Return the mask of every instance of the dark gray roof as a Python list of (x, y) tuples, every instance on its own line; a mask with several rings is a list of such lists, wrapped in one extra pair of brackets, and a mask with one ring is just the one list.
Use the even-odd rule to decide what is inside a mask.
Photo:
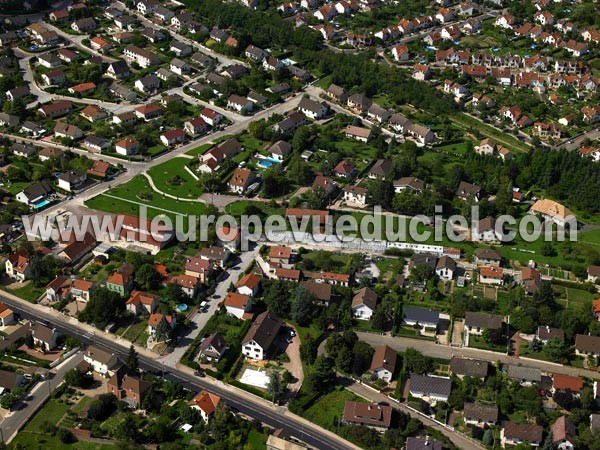
[(369, 171), (369, 174), (379, 177), (385, 177), (391, 173), (393, 168), (392, 160), (387, 159), (378, 159)]
[(275, 314), (265, 311), (257, 317), (251, 326), (243, 340), (242, 345), (252, 340), (259, 344), (265, 352), (269, 349), (279, 332), (282, 326), (282, 322)]
[(415, 254), (412, 259), (412, 267), (420, 266), (425, 265), (433, 269), (436, 267), (438, 258), (435, 255), (424, 253), (420, 254)]
[(281, 84), (274, 85), (268, 88), (267, 90), (274, 94), (276, 94), (280, 95), (288, 92), (291, 90), (291, 86), (287, 83), (279, 83)]
[(47, 195), (51, 194), (53, 192), (49, 184), (45, 181), (42, 181), (29, 186), (22, 191), (28, 199), (31, 200)]
[(477, 328), (484, 329), (490, 329), (494, 330), (502, 327), (503, 320), (502, 316), (497, 315), (488, 313), (478, 312), (469, 312), (471, 311), (465, 313), (465, 325)]
[(120, 75), (124, 74), (129, 73), (129, 67), (125, 61), (123, 60), (119, 60), (109, 64), (109, 67), (111, 67), (113, 71), (116, 75)]
[(430, 310), (409, 306), (404, 306), (404, 319), (413, 321), (417, 322), (421, 325), (433, 325), (437, 326), (439, 322), (439, 311), (434, 310)]
[(11, 145), (10, 150), (14, 153), (19, 153), (24, 154), (28, 156), (32, 156), (36, 154), (38, 150), (37, 147), (27, 144), (25, 144), (15, 143)]
[(491, 422), (495, 423), (498, 419), (498, 407), (495, 405), (485, 405), (481, 403), (475, 402), (464, 402), (464, 417), (466, 418), (478, 420), (482, 422)]
[(213, 60), (211, 57), (203, 53), (198, 51), (199, 52), (194, 53), (191, 57), (192, 62), (200, 65), (206, 67), (212, 64)]
[(431, 439), (425, 439), (413, 437), (407, 437), (405, 449), (408, 450), (442, 450), (442, 443), (439, 441)]
[(450, 364), (450, 371), (454, 374), (463, 376), (482, 377), (482, 378), (487, 376), (489, 368), (489, 365), (487, 361), (472, 359), (456, 357), (452, 357)]
[(534, 382), (541, 382), (541, 370), (538, 368), (514, 365), (509, 365), (507, 372), (509, 378), (517, 380), (522, 380)]
[(447, 397), (450, 395), (452, 387), (452, 383), (451, 379), (434, 376), (410, 374), (410, 391), (414, 393), (419, 393), (426, 396), (433, 395), (443, 397)]

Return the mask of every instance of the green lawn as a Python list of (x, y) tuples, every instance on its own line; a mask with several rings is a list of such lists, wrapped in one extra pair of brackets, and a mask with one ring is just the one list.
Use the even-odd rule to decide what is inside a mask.
[(186, 170), (186, 166), (191, 160), (179, 157), (175, 157), (166, 162), (152, 168), (147, 172), (152, 178), (157, 188), (161, 191), (182, 198), (196, 199), (204, 192), (199, 186), (196, 179)]
[(186, 152), (187, 155), (196, 156), (205, 153), (208, 149), (212, 147), (212, 144), (205, 144), (200, 146)]
[(146, 319), (143, 315), (136, 323), (132, 324), (128, 329), (122, 336), (126, 340), (133, 342), (144, 332), (147, 327), (147, 323)]
[(343, 415), (344, 405), (347, 400), (354, 401), (358, 401), (361, 399), (351, 392), (344, 390), (338, 391), (336, 390), (322, 397), (304, 412), (303, 416), (312, 422), (324, 428), (331, 430), (335, 430), (337, 425), (336, 420)]
[(259, 431), (253, 429), (248, 433), (247, 441), (244, 447), (244, 450), (260, 450), (264, 449), (266, 445), (267, 437), (264, 433), (260, 433)]
[[(144, 176), (140, 175), (135, 177), (127, 183), (112, 189), (87, 201), (86, 205), (91, 208), (112, 213), (123, 213), (136, 215), (139, 214), (140, 204), (148, 207), (148, 219), (161, 215), (165, 215), (174, 220), (177, 215), (187, 216), (191, 214), (201, 215), (206, 213), (207, 208), (203, 203), (178, 201), (161, 195), (152, 190), (147, 180)], [(144, 194), (140, 199), (140, 193)]]
[(527, 152), (531, 148), (514, 137), (500, 131), (491, 126), (480, 121), (463, 113), (458, 113), (449, 117), (450, 121), (451, 121), (463, 128), (466, 129), (470, 127), (479, 132), (486, 137), (492, 138), (498, 143), (514, 151), (522, 151)]
[(27, 281), (27, 282), (20, 284), (18, 288), (12, 289), (6, 288), (5, 290), (15, 295), (28, 301), (33, 302), (39, 298), (45, 291), (45, 288), (41, 287), (35, 287), (32, 281)]

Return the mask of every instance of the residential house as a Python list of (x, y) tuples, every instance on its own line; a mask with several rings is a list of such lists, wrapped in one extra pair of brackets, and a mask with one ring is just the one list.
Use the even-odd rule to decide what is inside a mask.
[(497, 424), (499, 414), (497, 405), (488, 405), (477, 402), (464, 402), (464, 409), (463, 416), (465, 424), (470, 425), (474, 425), (480, 427), (490, 427)]
[(298, 110), (308, 117), (313, 120), (321, 119), (327, 114), (329, 109), (328, 105), (324, 102), (318, 102), (309, 98), (303, 97), (298, 106)]
[(360, 320), (370, 320), (376, 309), (378, 297), (374, 291), (368, 287), (365, 287), (355, 292), (351, 305), (353, 313), (353, 317)]
[(141, 67), (146, 68), (159, 64), (163, 61), (155, 54), (147, 50), (138, 47), (133, 45), (128, 45), (124, 50), (123, 54), (126, 57), (137, 62)]
[(191, 54), (192, 52), (192, 47), (188, 45), (176, 40), (172, 40), (170, 44), (170, 46), (169, 50), (176, 54), (179, 57), (185, 57)]
[(421, 333), (436, 333), (439, 322), (439, 311), (426, 309), (410, 306), (405, 306), (403, 309), (403, 322), (407, 325), (413, 327), (418, 328)]
[(247, 97), (243, 97), (235, 94), (231, 94), (227, 101), (227, 107), (236, 111), (239, 113), (250, 112), (253, 110), (253, 102), (248, 99)]
[(576, 437), (578, 436), (578, 432), (574, 425), (572, 424), (567, 416), (563, 415), (558, 418), (552, 423), (551, 427), (552, 441), (555, 447), (561, 450), (574, 450)]
[(207, 337), (201, 341), (198, 359), (205, 359), (209, 361), (217, 363), (223, 355), (227, 349), (227, 345), (224, 337), (220, 333), (216, 332)]
[(424, 190), (425, 186), (424, 181), (419, 179), (415, 177), (404, 177), (393, 181), (394, 190), (397, 194), (404, 191), (408, 191), (416, 193), (420, 193)]
[(541, 372), (539, 368), (520, 366), (522, 365), (512, 365), (512, 364), (508, 366), (507, 373), (508, 377), (513, 381), (518, 381), (521, 385), (525, 386), (529, 386), (535, 383), (540, 383), (542, 379)]
[(252, 316), (251, 312), (252, 308), (252, 300), (251, 296), (237, 293), (235, 292), (229, 292), (226, 297), (224, 301), (225, 308), (228, 314), (242, 320), (249, 320)]
[(384, 432), (391, 427), (392, 408), (388, 404), (368, 403), (346, 400), (343, 415), (341, 419), (343, 424), (355, 426), (362, 426), (373, 429), (380, 432)]
[(43, 81), (46, 86), (59, 85), (64, 84), (66, 80), (66, 76), (63, 70), (55, 70), (42, 74), (41, 77)]
[(181, 289), (184, 294), (189, 298), (195, 297), (197, 293), (200, 286), (201, 281), (198, 277), (185, 274), (175, 276), (170, 281), (178, 285)]
[(339, 86), (332, 83), (328, 88), (325, 93), (328, 97), (341, 103), (345, 103), (348, 99), (348, 95), (347, 91), (343, 88)]
[(228, 183), (229, 190), (230, 190), (241, 195), (246, 193), (249, 187), (253, 184), (256, 177), (254, 173), (248, 169), (237, 167), (234, 172)]
[(146, 94), (151, 94), (156, 92), (160, 87), (161, 83), (159, 78), (156, 75), (152, 74), (144, 77), (135, 81), (134, 85), (136, 89)]
[(282, 321), (271, 312), (265, 311), (256, 318), (242, 341), (242, 352), (245, 356), (254, 360), (264, 360), (268, 358), (273, 348), (273, 344), (283, 325)]
[(41, 106), (38, 110), (39, 114), (46, 118), (53, 118), (58, 117), (64, 115), (68, 113), (73, 109), (73, 105), (70, 101), (66, 100), (58, 100), (51, 103)]
[[(99, 153), (110, 148), (111, 144), (110, 140), (94, 135), (89, 135), (84, 138), (83, 145), (90, 151), (95, 153)], [(88, 174), (90, 173), (88, 169)]]
[(156, 104), (152, 103), (148, 103), (139, 107), (135, 109), (135, 115), (139, 118), (145, 121), (149, 121), (157, 118), (162, 116), (164, 112), (163, 108)]
[(279, 264), (287, 265), (291, 262), (293, 257), (291, 248), (284, 246), (271, 246), (269, 252), (269, 261), (274, 264), (281, 265)]
[(584, 385), (583, 379), (579, 377), (575, 376), (560, 374), (553, 374), (552, 381), (552, 386), (551, 390), (553, 393), (560, 392), (567, 392), (571, 393), (575, 395), (579, 395), (580, 391), (583, 389)]
[(148, 335), (152, 338), (157, 339), (161, 339), (161, 336), (157, 336), (156, 335), (159, 330), (159, 325), (163, 320), (167, 323), (171, 330), (175, 328), (176, 324), (176, 317), (171, 315), (165, 315), (158, 313), (154, 313), (149, 315), (148, 322)]
[(199, 411), (201, 418), (205, 424), (208, 424), (210, 418), (215, 412), (221, 400), (222, 399), (218, 396), (205, 390), (201, 390), (199, 393), (188, 402), (188, 406), (193, 409)]
[(596, 336), (580, 334), (576, 334), (575, 341), (575, 352), (577, 356), (592, 356), (596, 357), (600, 356), (600, 337)]
[(347, 106), (352, 109), (360, 113), (366, 113), (372, 104), (372, 100), (364, 95), (362, 94), (353, 94), (347, 98)]
[(87, 105), (79, 114), (85, 119), (92, 123), (94, 123), (107, 117), (108, 117), (107, 111), (100, 107), (95, 105)]
[(159, 301), (159, 296), (154, 294), (149, 293), (137, 290), (134, 290), (131, 294), (129, 298), (126, 302), (126, 310), (132, 313), (137, 316), (141, 313), (150, 314), (154, 313), (158, 305)]
[(457, 193), (457, 197), (462, 200), (472, 200), (477, 203), (480, 199), (481, 191), (481, 187), (464, 181), (461, 181), (458, 188)]
[(23, 373), (18, 373), (15, 371), (4, 370), (0, 370), (0, 393), (4, 395), (11, 392), (18, 388), (22, 387), (25, 381)]
[(540, 425), (524, 424), (519, 424), (512, 422), (505, 422), (503, 427), (501, 429), (500, 434), (501, 446), (504, 448), (509, 445), (527, 444), (534, 447), (537, 447), (542, 444), (543, 438), (543, 429)]
[(539, 214), (545, 219), (553, 222), (560, 226), (564, 226), (568, 223), (572, 223), (576, 218), (572, 211), (567, 208), (563, 205), (550, 199), (543, 199), (536, 201), (529, 211), (530, 214)]
[(106, 283), (106, 288), (111, 291), (119, 293), (121, 296), (125, 296), (127, 294), (132, 290), (133, 286), (133, 276), (130, 274), (117, 271), (112, 274), (107, 278)]
[(503, 320), (502, 316), (481, 312), (473, 312), (467, 311), (465, 314), (465, 331), (467, 334), (480, 335), (486, 330), (497, 331), (501, 330), (503, 324)]
[(73, 265), (77, 263), (97, 245), (96, 237), (92, 233), (86, 232), (82, 240), (75, 240), (66, 246), (57, 256), (67, 264)]
[(197, 278), (201, 283), (205, 283), (212, 272), (212, 265), (210, 261), (197, 256), (186, 259), (185, 270), (185, 275)]
[(368, 128), (351, 125), (347, 125), (342, 131), (346, 137), (357, 140), (361, 142), (367, 143), (371, 139), (372, 133), (370, 129)]
[(165, 132), (160, 135), (160, 139), (163, 144), (168, 147), (184, 142), (186, 135), (184, 128), (176, 128), (178, 129), (169, 130)]
[(53, 194), (53, 191), (47, 181), (42, 181), (31, 185), (27, 187), (20, 192), (16, 194), (15, 199), (17, 201), (26, 204), (26, 205), (35, 207), (36, 205), (43, 204), (45, 200), (47, 200), (49, 196)]
[(587, 274), (587, 281), (592, 283), (596, 283), (600, 277), (600, 266), (593, 265), (589, 265), (588, 267)]
[(92, 367), (93, 371), (101, 375), (111, 377), (114, 375), (115, 370), (119, 364), (119, 361), (117, 355), (92, 344), (84, 351), (84, 361)]
[(96, 29), (98, 25), (94, 19), (90, 17), (85, 17), (87, 18), (82, 18), (74, 21), (71, 25), (71, 29), (80, 33), (86, 33)]
[(269, 147), (268, 151), (273, 159), (278, 159), (276, 160), (282, 161), (290, 154), (292, 150), (292, 146), (287, 141), (279, 140)]
[(485, 361), (454, 356), (450, 359), (450, 372), (460, 378), (469, 377), (484, 379), (487, 377), (489, 370), (489, 363)]
[(372, 179), (377, 179), (381, 180), (386, 178), (393, 173), (393, 164), (391, 160), (387, 159), (378, 159), (375, 163), (369, 170), (368, 177)]
[(43, 352), (49, 352), (55, 349), (57, 345), (57, 341), (59, 334), (56, 329), (48, 327), (38, 322), (34, 322), (30, 324), (29, 331), (33, 338), (34, 346), (41, 348)]
[(457, 263), (450, 257), (445, 255), (439, 258), (436, 265), (435, 272), (438, 277), (443, 280), (452, 280), (456, 271), (457, 267)]
[(452, 382), (450, 378), (427, 375), (423, 375), (411, 374), (409, 392), (414, 397), (424, 399), (424, 400), (433, 402), (442, 401), (447, 402), (451, 393), (452, 387)]
[(98, 36), (95, 36), (90, 38), (90, 47), (94, 50), (100, 53), (105, 53), (109, 51), (113, 48), (113, 45), (108, 41)]
[(475, 252), (475, 259), (476, 265), (480, 266), (482, 265), (492, 267), (499, 267), (501, 263), (501, 255), (495, 249), (490, 249), (478, 248)]
[(368, 195), (368, 190), (369, 189), (357, 186), (349, 185), (343, 188), (343, 198), (346, 202), (354, 204), (358, 206), (363, 207), (367, 205)]
[(386, 345), (377, 346), (373, 355), (370, 369), (371, 373), (371, 379), (375, 380), (379, 379), (391, 383), (396, 368), (398, 355), (397, 351)]
[[(329, 306), (331, 301), (332, 291), (332, 286), (328, 283), (313, 281), (302, 281), (300, 284), (301, 288), (307, 291), (311, 296), (314, 303), (321, 306)], [(305, 277), (307, 274), (305, 272)]]
[(390, 118), (391, 114), (388, 110), (382, 107), (375, 103), (373, 103), (367, 112), (367, 117), (379, 123), (384, 123)]
[(106, 71), (106, 75), (116, 80), (119, 79), (123, 79), (128, 78), (131, 74), (129, 67), (124, 60), (119, 60), (109, 63), (108, 67)]
[(355, 168), (353, 164), (346, 160), (342, 160), (335, 166), (332, 172), (334, 176), (349, 179), (353, 176), (355, 172)]
[(249, 273), (242, 277), (236, 284), (236, 289), (239, 294), (245, 295), (250, 297), (254, 297), (259, 293), (261, 286), (261, 278), (257, 275), (253, 273)]
[(139, 142), (131, 138), (125, 138), (115, 144), (115, 149), (116, 153), (126, 156), (130, 156), (138, 152), (139, 146)]
[(7, 91), (6, 91), (5, 95), (7, 100), (10, 101), (14, 101), (25, 97), (31, 94), (28, 86), (26, 85), (21, 85), (23, 86), (16, 87)]
[(5, 327), (14, 323), (15, 319), (13, 310), (3, 303), (0, 302), (0, 325), (1, 327)]
[(397, 45), (393, 47), (392, 48), (391, 53), (396, 61), (405, 61), (409, 59), (409, 50), (407, 46), (403, 45)]
[(563, 329), (558, 328), (554, 328), (547, 326), (538, 326), (536, 333), (536, 338), (540, 341), (545, 344), (551, 339), (557, 339), (563, 343), (565, 339), (565, 333)]
[(117, 370), (109, 380), (107, 384), (107, 392), (113, 394), (119, 401), (124, 401), (137, 409), (141, 406), (148, 392), (152, 386), (152, 383), (145, 381), (138, 376), (129, 374), (124, 366), (121, 369)]

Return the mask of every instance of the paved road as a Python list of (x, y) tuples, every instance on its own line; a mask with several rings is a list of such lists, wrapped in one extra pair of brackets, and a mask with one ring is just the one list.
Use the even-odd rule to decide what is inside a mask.
[[(284, 408), (276, 407), (269, 402), (254, 396), (242, 390), (207, 377), (201, 379), (193, 375), (193, 371), (185, 366), (180, 368), (170, 368), (165, 374), (165, 378), (178, 382), (185, 388), (197, 391), (201, 389), (206, 389), (220, 396), (231, 407), (270, 426), (277, 428), (282, 428), (310, 445), (321, 450), (359, 449), (360, 448), (296, 415)], [(85, 344), (92, 344), (100, 345), (113, 352), (123, 359), (127, 356), (130, 343), (126, 341), (65, 316), (58, 312), (36, 304), (32, 304), (7, 293), (0, 293), (0, 300), (8, 305), (24, 318), (50, 321), (59, 332), (71, 335), (75, 335)], [(163, 370), (163, 366), (148, 349), (138, 348), (140, 366), (144, 369), (158, 371)]]
[(557, 147), (559, 149), (570, 150), (574, 150), (578, 149), (583, 146), (583, 142), (587, 139), (589, 139), (592, 141), (600, 139), (600, 127), (597, 127), (579, 135), (576, 137), (565, 142)]
[(71, 369), (77, 366), (83, 359), (83, 353), (80, 352), (73, 355), (59, 365), (56, 374), (46, 381), (40, 382), (28, 393), (28, 400), (20, 402), (15, 408), (15, 410), (0, 423), (3, 438), (9, 443), (17, 433), (47, 399), (49, 395), (62, 381), (66, 373)]
[(494, 363), (499, 361), (505, 364), (519, 364), (525, 366), (538, 368), (544, 371), (552, 373), (558, 373), (575, 376), (581, 376), (596, 379), (600, 379), (600, 374), (595, 371), (550, 363), (543, 361), (527, 359), (527, 360), (502, 353), (488, 351), (466, 347), (458, 348), (436, 344), (431, 341), (399, 337), (383, 336), (375, 334), (361, 332), (357, 332), (359, 339), (364, 341), (373, 346), (386, 344), (398, 351), (404, 351), (410, 347), (417, 349), (425, 355), (436, 358), (450, 359), (453, 356), (462, 356), (484, 360)]
[(198, 311), (191, 320), (191, 324), (186, 333), (172, 353), (168, 354), (160, 360), (167, 366), (174, 368), (190, 346), (193, 340), (197, 337), (208, 321), (215, 313), (218, 309), (218, 305), (223, 301), (226, 296), (231, 283), (235, 284), (240, 276), (250, 263), (255, 259), (259, 252), (260, 247), (258, 245), (251, 251), (241, 253), (240, 262), (233, 267), (224, 272), (219, 281), (212, 298), (208, 299), (208, 309), (204, 312)]
[(403, 404), (394, 402), (386, 396), (352, 380), (345, 378), (342, 381), (346, 388), (361, 397), (374, 402), (384, 402), (389, 404), (393, 407), (400, 410), (421, 421), (424, 425), (432, 428), (440, 432), (446, 436), (461, 450), (482, 450), (486, 447), (477, 443), (450, 429), (445, 427), (426, 417), (415, 412), (408, 408)]

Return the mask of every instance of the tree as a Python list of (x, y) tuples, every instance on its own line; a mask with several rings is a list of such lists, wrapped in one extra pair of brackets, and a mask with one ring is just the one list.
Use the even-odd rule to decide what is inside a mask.
[(135, 441), (138, 434), (138, 427), (134, 415), (128, 412), (122, 419), (117, 426), (115, 430), (115, 435), (118, 439), (126, 441)]
[(379, 307), (373, 316), (372, 323), (372, 328), (376, 330), (385, 330), (387, 325), (388, 319), (387, 315), (383, 308)]
[(421, 374), (431, 373), (434, 369), (434, 363), (433, 359), (425, 356), (417, 350), (409, 347), (406, 351), (404, 355), (404, 359), (407, 370), (412, 373)]
[(156, 327), (154, 338), (156, 342), (162, 342), (168, 340), (171, 332), (171, 328), (165, 316), (163, 315), (160, 320)]
[(107, 393), (108, 394), (101, 394), (98, 399), (93, 401), (90, 405), (88, 412), (88, 416), (91, 420), (100, 421), (104, 421), (116, 410), (117, 406), (117, 400), (115, 396)]
[(325, 392), (332, 387), (335, 379), (335, 375), (333, 371), (333, 361), (329, 358), (321, 355), (317, 357), (313, 366), (313, 371), (308, 378), (308, 386), (310, 391), (314, 393), (321, 393)]
[(550, 360), (554, 362), (563, 363), (567, 360), (571, 353), (571, 349), (564, 341), (557, 339), (551, 339), (543, 346), (543, 352)]
[(264, 294), (263, 298), (268, 310), (280, 317), (285, 318), (289, 317), (290, 311), (289, 290), (286, 283), (280, 280), (276, 280), (268, 284)]
[(14, 389), (10, 392), (0, 397), (0, 405), (2, 408), (10, 410), (14, 405), (20, 401), (24, 394), (24, 389), (19, 387)]
[(135, 275), (135, 281), (141, 290), (155, 290), (159, 288), (162, 280), (161, 276), (156, 269), (153, 264), (143, 264), (140, 268), (136, 270)]
[(93, 381), (93, 376), (82, 372), (77, 368), (73, 368), (65, 374), (65, 383), (70, 386), (81, 388), (86, 388), (90, 386)]
[(139, 365), (138, 355), (132, 343), (129, 349), (128, 356), (127, 354), (126, 364), (129, 369), (134, 372), (137, 372)]
[(72, 432), (64, 427), (60, 427), (56, 432), (56, 436), (62, 444), (69, 444), (75, 442), (75, 438)]
[(124, 303), (118, 293), (109, 290), (103, 287), (99, 287), (93, 291), (90, 299), (87, 304), (85, 309), (79, 313), (79, 318), (86, 322), (95, 324), (99, 328), (103, 328), (109, 323), (119, 318), (124, 309)]
[(303, 287), (299, 285), (294, 300), (291, 307), (291, 314), (292, 320), (296, 321), (301, 326), (305, 326), (309, 325), (313, 317), (314, 312), (313, 297), (311, 293)]
[(267, 390), (267, 395), (270, 400), (274, 403), (278, 402), (284, 389), (281, 383), (281, 380), (278, 372), (274, 371), (270, 374)]
[(185, 303), (187, 299), (188, 299), (180, 285), (176, 283), (168, 283), (166, 288), (167, 292), (167, 297), (172, 300), (176, 304)]

